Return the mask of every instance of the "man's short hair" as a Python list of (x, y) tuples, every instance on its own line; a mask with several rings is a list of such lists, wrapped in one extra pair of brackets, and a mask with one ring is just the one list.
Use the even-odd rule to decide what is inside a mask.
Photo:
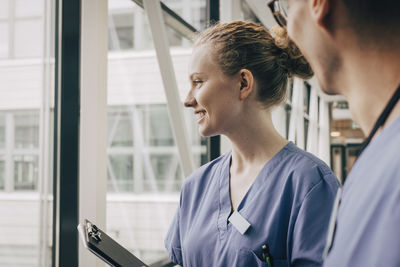
[(400, 28), (400, 0), (342, 0), (349, 13), (350, 20), (358, 30), (364, 31), (371, 27), (375, 29), (381, 29), (387, 27), (394, 29), (394, 27)]

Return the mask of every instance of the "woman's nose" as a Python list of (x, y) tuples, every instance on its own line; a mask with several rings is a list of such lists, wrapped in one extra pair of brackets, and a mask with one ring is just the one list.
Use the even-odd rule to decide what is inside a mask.
[(196, 104), (197, 103), (195, 97), (191, 94), (193, 93), (189, 92), (184, 102), (184, 106), (188, 108), (190, 107), (194, 107)]

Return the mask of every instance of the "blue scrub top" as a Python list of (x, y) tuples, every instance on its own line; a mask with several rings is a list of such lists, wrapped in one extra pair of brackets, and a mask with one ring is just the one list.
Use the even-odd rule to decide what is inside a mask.
[(232, 211), (229, 189), (231, 152), (226, 154), (198, 169), (186, 179), (181, 192), (180, 204), (165, 241), (166, 248), (172, 261), (184, 267), (197, 266), (233, 266), (238, 267), (267, 266), (263, 259), (261, 247), (265, 244), (269, 246), (274, 263), (274, 267), (289, 266), (322, 266), (322, 254), (326, 241), (326, 235), (331, 210), (337, 189), (339, 185), (338, 181), (329, 168), (320, 160), (314, 156), (298, 148), (291, 141), (265, 165), (242, 200), (238, 207), (238, 212), (252, 225), (243, 235), (227, 220)]
[(354, 165), (343, 188), (341, 201), (336, 222), (336, 228), (333, 245), (323, 265), (327, 267), (375, 267), (379, 266), (390, 267), (400, 267), (400, 116), (379, 134), (366, 148)]

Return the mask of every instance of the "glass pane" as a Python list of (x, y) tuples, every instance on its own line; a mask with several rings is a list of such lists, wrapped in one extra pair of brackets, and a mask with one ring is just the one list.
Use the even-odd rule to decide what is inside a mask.
[(5, 115), (0, 113), (0, 151), (5, 148)]
[(133, 147), (133, 127), (132, 123), (133, 123), (131, 114), (128, 109), (121, 107), (123, 108), (112, 110), (114, 109), (110, 109), (108, 116), (108, 126), (109, 132), (108, 134), (109, 138), (110, 146), (115, 147)]
[(0, 19), (6, 19), (8, 18), (9, 6), (9, 1), (12, 1), (10, 0), (0, 0)]
[(134, 45), (133, 41), (134, 31), (134, 16), (133, 12), (127, 12), (125, 13), (119, 13), (110, 15), (109, 22), (110, 25), (109, 29), (109, 50), (118, 50), (133, 49)]
[(14, 166), (14, 184), (15, 190), (37, 190), (38, 166), (38, 156), (26, 155), (21, 156), (13, 156)]
[(187, 22), (198, 30), (204, 29), (206, 22), (206, 0), (162, 0), (162, 2), (179, 15)]
[(0, 0), (0, 19), (4, 19), (8, 18), (8, 1), (10, 0)]
[(153, 146), (173, 146), (174, 142), (173, 135), (166, 105), (152, 104), (154, 105), (147, 105), (138, 107), (141, 113), (141, 119), (143, 132), (145, 139), (146, 145)]
[(24, 17), (42, 16), (43, 10), (43, 0), (12, 0), (15, 1), (15, 14), (17, 18)]
[[(164, 88), (161, 77), (147, 17), (142, 9), (130, 0), (109, 0), (108, 79), (108, 180), (107, 213), (107, 231), (120, 243), (144, 261), (150, 264), (156, 261), (167, 258), (163, 240), (178, 204), (180, 189), (184, 180), (181, 164), (171, 125)], [(184, 126), (187, 130), (196, 168), (206, 161), (206, 141), (199, 135), (193, 111), (184, 109), (183, 102), (190, 85), (188, 81), (187, 72), (192, 43), (177, 35), (175, 31), (167, 27), (167, 34), (181, 101), (180, 105), (184, 111)], [(199, 17), (191, 16), (201, 7), (205, 7), (205, 1), (185, 1), (174, 2), (174, 8), (192, 20), (196, 20), (197, 26), (203, 23)]]
[(8, 56), (8, 44), (9, 40), (8, 35), (9, 34), (8, 29), (8, 23), (0, 22), (0, 58), (7, 58)]
[(38, 112), (33, 111), (33, 112), (28, 113), (14, 116), (15, 130), (15, 148), (38, 148), (39, 144), (39, 117)]
[(150, 160), (152, 169), (155, 172), (153, 173), (146, 172), (145, 177), (145, 191), (153, 192), (168, 193), (172, 193), (180, 191), (181, 186), (184, 178), (182, 172), (180, 167), (179, 169), (179, 161), (178, 156), (172, 153), (168, 154), (157, 154), (153, 153), (155, 154), (150, 155)]
[(0, 159), (0, 190), (4, 190), (5, 189), (4, 168), (5, 167), (4, 164), (4, 159)]
[[(54, 91), (54, 56), (51, 52), (54, 45), (54, 31), (44, 32), (51, 25), (55, 25), (54, 16), (54, 0), (0, 0), (0, 133), (0, 205), (1, 209), (0, 266), (5, 267), (27, 266), (36, 267), (49, 267), (53, 264), (51, 260), (52, 240), (52, 189), (51, 185), (52, 175), (51, 168), (53, 155), (52, 151), (53, 131), (51, 126)], [(41, 60), (30, 60), (33, 56)], [(13, 18), (12, 24), (7, 20)], [(10, 32), (13, 39), (9, 40)]]
[(34, 19), (30, 20), (19, 20), (15, 21), (15, 48), (14, 46), (15, 53), (15, 57), (20, 58), (24, 58), (41, 57), (43, 53), (43, 33), (44, 27), (40, 19)]
[(116, 155), (110, 155), (108, 158), (108, 190), (114, 192), (133, 192), (134, 188), (133, 177), (133, 155)]

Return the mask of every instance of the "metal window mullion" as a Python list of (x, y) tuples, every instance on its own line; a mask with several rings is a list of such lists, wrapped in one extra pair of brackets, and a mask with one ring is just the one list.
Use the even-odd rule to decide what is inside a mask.
[[(182, 17), (178, 15), (172, 10), (167, 6), (164, 3), (160, 2), (162, 11), (162, 14), (165, 21), (166, 26), (167, 25), (174, 30), (180, 35), (185, 37), (190, 40), (193, 37), (192, 34), (198, 31), (191, 25), (185, 21)], [(144, 1), (142, 0), (131, 0), (134, 2), (140, 7), (144, 8), (144, 3), (149, 0)]]
[(139, 7), (135, 7), (133, 12), (134, 16), (133, 33), (133, 48), (138, 50), (140, 49), (144, 49), (145, 47), (145, 36), (144, 31), (145, 29), (143, 23), (144, 25), (144, 20), (142, 11)]
[(184, 175), (187, 176), (194, 170), (193, 158), (191, 154), (188, 136), (184, 122), (183, 112), (173, 66), (166, 33), (166, 29), (162, 15), (160, 0), (146, 0), (144, 4), (145, 11), (148, 17), (159, 65), (167, 101), (167, 105), (175, 141), (177, 145)]
[[(215, 159), (219, 157), (221, 153), (221, 137), (222, 136), (218, 135), (217, 136), (209, 137), (207, 140), (207, 145), (208, 151), (207, 155), (208, 161), (214, 160)], [(219, 13), (220, 5), (220, 0), (207, 0), (207, 20), (208, 24), (211, 24), (219, 21), (220, 19), (220, 11)]]
[(136, 106), (134, 104), (131, 109), (131, 124), (133, 128), (132, 134), (133, 142), (133, 151), (133, 158), (134, 160), (133, 165), (134, 171), (133, 175), (134, 183), (134, 193), (140, 193), (144, 192), (144, 179), (143, 160), (142, 149), (144, 145), (143, 142), (143, 130), (140, 123), (140, 116)]
[(53, 218), (53, 266), (63, 267), (78, 266), (78, 237), (76, 229), (78, 222), (78, 175), (79, 153), (79, 125), (80, 91), (79, 75), (80, 67), (80, 18), (81, 0), (67, 0), (69, 1), (56, 0), (56, 10), (57, 14), (56, 25), (56, 71), (55, 116), (54, 177), (54, 203), (53, 212), (56, 214)]
[[(106, 224), (107, 158), (107, 61), (108, 46), (107, 41), (108, 12), (107, 1), (89, 0), (81, 0), (81, 15), (79, 51), (80, 51), (79, 95), (80, 99), (79, 134), (79, 181), (78, 185), (79, 191), (78, 200), (79, 212), (79, 222), (83, 222), (84, 219), (88, 219), (100, 227), (105, 228)], [(79, 266), (83, 267), (104, 266), (103, 262), (89, 253), (80, 241), (79, 244)]]
[(48, 250), (47, 250), (49, 230), (48, 220), (49, 208), (49, 202), (48, 197), (50, 193), (49, 190), (50, 169), (49, 167), (50, 163), (49, 159), (50, 159), (50, 102), (51, 90), (53, 89), (51, 81), (51, 69), (53, 66), (51, 63), (51, 23), (51, 16), (52, 12), (50, 0), (45, 0), (43, 4), (43, 19), (44, 41), (43, 53), (42, 74), (42, 90), (39, 126), (39, 147), (40, 151), (38, 160), (39, 166), (38, 178), (41, 182), (38, 182), (38, 191), (40, 196), (39, 225), (39, 266), (48, 266)]

